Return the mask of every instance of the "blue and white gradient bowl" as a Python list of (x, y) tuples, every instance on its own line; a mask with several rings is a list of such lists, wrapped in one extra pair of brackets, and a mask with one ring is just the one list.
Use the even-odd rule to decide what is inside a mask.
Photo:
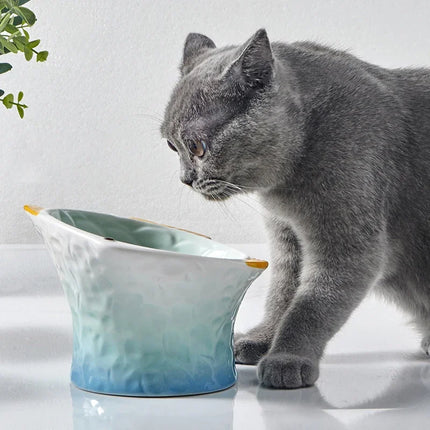
[(250, 285), (268, 266), (267, 261), (251, 259), (241, 252), (194, 233), (142, 220), (84, 211), (60, 209), (44, 209), (33, 206), (25, 206), (37, 230), (41, 234), (54, 261), (72, 312), (73, 326), (73, 351), (71, 380), (77, 387), (94, 392), (134, 396), (174, 396), (213, 392), (233, 386), (237, 378), (232, 343), (234, 321), (243, 296)]

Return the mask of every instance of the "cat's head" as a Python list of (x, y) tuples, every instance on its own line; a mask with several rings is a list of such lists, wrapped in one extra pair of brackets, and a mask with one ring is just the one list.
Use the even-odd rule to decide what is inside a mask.
[(180, 67), (181, 77), (174, 89), (167, 107), (161, 129), (161, 133), (172, 150), (177, 151), (181, 167), (180, 177), (183, 182), (209, 199), (224, 199), (234, 194), (264, 187), (273, 182), (273, 175), (282, 158), (272, 143), (277, 140), (278, 131), (273, 119), (273, 99), (276, 92), (274, 81), (275, 70), (272, 49), (265, 30), (260, 29), (243, 45), (217, 48), (212, 40), (202, 34), (190, 33), (185, 42), (182, 62)]

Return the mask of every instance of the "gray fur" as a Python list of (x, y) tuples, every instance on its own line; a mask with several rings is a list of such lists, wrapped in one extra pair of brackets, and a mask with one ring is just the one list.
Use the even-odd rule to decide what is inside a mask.
[[(276, 42), (270, 44), (264, 30), (260, 30), (243, 45), (216, 48), (202, 35), (193, 35), (195, 50), (185, 47), (183, 64), (188, 65), (172, 94), (161, 129), (162, 135), (177, 146), (181, 167), (181, 179), (208, 199), (224, 199), (238, 193), (255, 191), (270, 214), (267, 225), (272, 247), (272, 277), (264, 321), (248, 333), (235, 337), (236, 362), (258, 364), (258, 379), (266, 386), (285, 388), (308, 386), (316, 382), (320, 359), (328, 342), (372, 287), (384, 293), (410, 313), (423, 335), (422, 347), (429, 353), (430, 332), (430, 72), (426, 69), (385, 69), (362, 61), (348, 53), (305, 42), (288, 44)], [(209, 147), (203, 158), (194, 157), (188, 149), (188, 142), (194, 139), (204, 140)]]

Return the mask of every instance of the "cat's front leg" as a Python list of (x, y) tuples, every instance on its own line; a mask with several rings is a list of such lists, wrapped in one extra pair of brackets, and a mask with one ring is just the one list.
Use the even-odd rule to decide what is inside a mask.
[(332, 255), (330, 259), (316, 259), (305, 266), (301, 278), (301, 284), (293, 301), (284, 314), (279, 328), (268, 353), (259, 361), (257, 373), (259, 380), (264, 386), (279, 388), (295, 388), (309, 386), (315, 383), (319, 374), (319, 362), (327, 343), (345, 322), (355, 308), (361, 301), (378, 272), (380, 258), (377, 252), (367, 254), (353, 255), (346, 253), (344, 257)]
[(286, 224), (278, 220), (270, 219), (266, 224), (270, 239), (271, 255), (271, 280), (269, 293), (266, 299), (264, 319), (261, 323), (245, 334), (235, 334), (234, 345), (236, 362), (244, 364), (255, 364), (266, 354), (270, 347), (276, 330), (284, 313), (292, 300), (299, 284), (299, 273), (301, 252), (297, 238), (292, 229)]

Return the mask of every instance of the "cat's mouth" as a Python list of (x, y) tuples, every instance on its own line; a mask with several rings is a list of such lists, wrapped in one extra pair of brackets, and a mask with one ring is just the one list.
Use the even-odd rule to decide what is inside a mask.
[(201, 194), (208, 200), (212, 200), (219, 201), (228, 199), (231, 196), (236, 193), (234, 186), (228, 182), (216, 179), (208, 179), (204, 180), (198, 179), (192, 183), (193, 189)]

